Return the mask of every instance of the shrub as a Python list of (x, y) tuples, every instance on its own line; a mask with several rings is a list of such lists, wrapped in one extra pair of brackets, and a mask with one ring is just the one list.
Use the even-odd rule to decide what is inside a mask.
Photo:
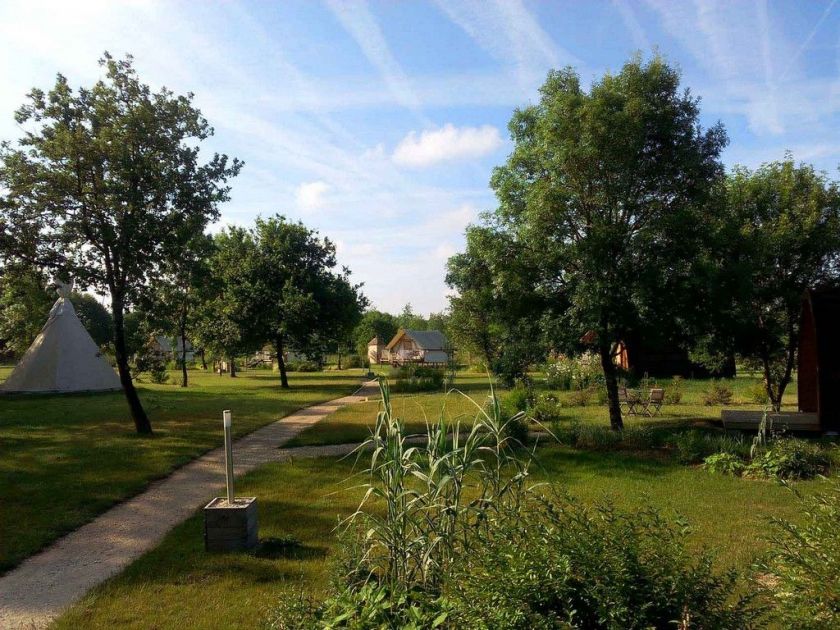
[(742, 457), (746, 457), (749, 451), (749, 447), (741, 434), (724, 434), (696, 429), (675, 433), (670, 440), (670, 444), (675, 450), (678, 461), (685, 464), (694, 464), (702, 462), (709, 456), (719, 453), (728, 453)]
[(299, 360), (297, 361), (289, 361), (286, 365), (286, 369), (291, 372), (301, 372), (308, 373), (321, 371), (320, 366), (315, 362), (307, 360)]
[(753, 384), (748, 391), (749, 400), (756, 404), (763, 405), (767, 405), (769, 401), (765, 386), (763, 382), (759, 382)]
[(603, 376), (599, 357), (593, 353), (587, 352), (575, 357), (559, 356), (556, 360), (548, 364), (545, 369), (546, 377), (546, 382), (549, 388), (563, 390), (583, 390), (594, 384), (603, 382)]
[(509, 391), (505, 399), (508, 406), (516, 412), (526, 411), (531, 406), (532, 398), (531, 394), (523, 384), (518, 384)]
[(824, 629), (840, 627), (840, 527), (840, 485), (834, 483), (829, 491), (802, 501), (802, 509), (797, 523), (774, 519), (769, 542), (770, 552), (759, 568), (764, 574), (759, 581), (770, 600), (775, 604), (774, 611), (779, 628)]
[(703, 394), (703, 402), (705, 406), (723, 405), (727, 405), (731, 403), (733, 396), (732, 389), (722, 381), (713, 380), (709, 388)]
[(568, 399), (569, 405), (574, 407), (581, 406), (587, 406), (591, 400), (593, 392), (589, 387), (582, 389), (576, 389), (570, 392)]
[(543, 393), (538, 396), (529, 413), (537, 421), (545, 425), (557, 423), (564, 418), (563, 410), (563, 406), (555, 394), (548, 393)]
[(749, 475), (766, 478), (789, 479), (809, 479), (827, 472), (830, 462), (829, 456), (819, 445), (797, 438), (779, 438), (771, 441), (767, 447), (759, 450), (745, 471)]
[(480, 535), (474, 554), (453, 566), (453, 574), (443, 589), (448, 604), (447, 626), (455, 628), (503, 628), (518, 629), (541, 628), (742, 628), (754, 626), (760, 616), (760, 609), (747, 598), (731, 598), (739, 579), (735, 572), (717, 573), (711, 556), (704, 553), (697, 555), (686, 546), (685, 524), (648, 508), (622, 512), (609, 505), (588, 507), (568, 500), (533, 502), (521, 516), (503, 520)]
[(608, 451), (625, 449), (630, 450), (648, 450), (657, 446), (659, 441), (655, 432), (647, 427), (627, 427), (621, 432), (613, 430), (606, 426), (575, 422), (562, 426), (556, 426), (551, 429), (560, 442), (579, 449), (597, 451)]
[(681, 402), (683, 395), (682, 387), (683, 383), (683, 378), (680, 376), (674, 376), (672, 379), (671, 384), (665, 389), (664, 402), (669, 405), (676, 405)]
[(703, 467), (710, 472), (738, 476), (745, 470), (745, 463), (737, 456), (731, 453), (716, 453), (705, 458)]
[(393, 389), (395, 392), (410, 393), (429, 391), (440, 391), (444, 389), (445, 377), (446, 375), (444, 369), (418, 365), (405, 365), (391, 371), (395, 378)]
[(346, 357), (344, 361), (343, 366), (348, 369), (353, 369), (365, 367), (366, 361), (361, 355), (355, 354), (351, 354)]

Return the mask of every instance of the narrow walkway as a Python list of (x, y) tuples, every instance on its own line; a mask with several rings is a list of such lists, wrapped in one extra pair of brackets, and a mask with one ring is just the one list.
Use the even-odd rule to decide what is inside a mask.
[[(153, 483), (146, 491), (116, 506), (27, 560), (0, 579), (0, 629), (42, 629), (92, 588), (118, 573), (139, 556), (156, 546), (171, 529), (188, 518), (200, 507), (218, 494), (223, 485), (224, 449), (218, 448), (194, 460), (163, 480)], [(311, 457), (348, 452), (354, 447), (307, 447), (299, 449), (278, 449), (281, 445), (343, 406), (362, 401), (378, 394), (376, 382), (370, 381), (352, 395), (303, 409), (257, 430), (234, 443), (234, 459), (237, 477), (264, 463), (285, 460), (292, 457)]]

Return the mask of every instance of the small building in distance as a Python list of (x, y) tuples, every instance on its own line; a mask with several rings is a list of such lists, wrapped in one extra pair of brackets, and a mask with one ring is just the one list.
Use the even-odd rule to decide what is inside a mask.
[[(155, 335), (152, 344), (155, 351), (167, 360), (171, 360), (180, 361), (182, 357), (183, 343), (180, 337), (172, 338), (162, 335)], [(186, 344), (186, 353), (185, 358), (187, 363), (192, 362), (196, 356), (191, 342), (187, 339)]]
[(390, 363), (390, 353), (388, 350), (384, 341), (380, 340), (377, 335), (368, 342), (368, 360), (370, 364)]
[(439, 330), (416, 330), (400, 329), (394, 337), (387, 345), (385, 349), (388, 353), (388, 360), (392, 365), (419, 364), (441, 366), (446, 364), (450, 359), (452, 350), (446, 337)]

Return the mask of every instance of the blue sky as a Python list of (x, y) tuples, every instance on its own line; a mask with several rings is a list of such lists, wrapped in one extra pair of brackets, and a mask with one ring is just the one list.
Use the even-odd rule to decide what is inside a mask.
[(835, 0), (801, 2), (644, 0), (528, 2), (501, 0), (406, 2), (258, 2), (68, 1), (57, 3), (4, 0), (0, 5), (0, 138), (12, 139), (20, 133), (11, 116), (30, 87), (49, 87), (60, 70), (76, 85), (92, 83), (101, 73), (96, 61), (106, 49), (118, 56), (132, 52), (142, 79), (154, 86), (194, 92), (196, 102), (217, 131), (207, 147), (243, 159), (247, 166), (234, 182), (232, 201), (224, 206), (222, 224), (250, 224), (256, 215), (279, 212), (318, 229), (337, 243), (340, 261), (351, 268), (376, 307), (397, 311), (408, 301), (423, 314), (446, 306), (445, 260), (463, 246), (463, 228), (495, 203), (487, 184), (492, 167), (502, 162), (510, 149), (506, 125), (513, 108), (533, 101), (548, 69), (573, 64), (586, 82), (620, 66), (635, 51), (658, 50), (683, 70), (684, 84), (701, 97), (704, 124), (723, 120), (732, 141), (724, 156), (726, 163), (752, 166), (782, 157), (786, 149), (836, 176), (840, 157), (840, 7)]

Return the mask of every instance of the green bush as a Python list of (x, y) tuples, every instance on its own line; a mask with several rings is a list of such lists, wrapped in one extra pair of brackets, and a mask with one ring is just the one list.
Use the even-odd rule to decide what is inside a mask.
[(716, 453), (705, 458), (703, 467), (707, 470), (711, 472), (736, 476), (741, 475), (745, 469), (745, 465), (741, 458), (731, 453)]
[(365, 367), (367, 362), (365, 358), (360, 355), (356, 354), (352, 354), (347, 356), (343, 362), (343, 367), (349, 369), (353, 369)]
[(755, 404), (764, 405), (768, 404), (769, 400), (764, 383), (761, 381), (750, 386), (748, 393), (749, 400)]
[(806, 629), (827, 629), (840, 627), (840, 530), (840, 486), (835, 481), (829, 491), (802, 501), (802, 509), (796, 523), (775, 519), (769, 542), (770, 552), (759, 568), (762, 573), (759, 582), (771, 602), (778, 627)]
[(707, 406), (723, 405), (727, 405), (731, 403), (733, 396), (732, 389), (722, 381), (713, 380), (709, 388), (703, 392), (703, 404)]
[(696, 429), (673, 434), (669, 440), (669, 445), (675, 449), (677, 460), (685, 464), (694, 464), (702, 462), (709, 456), (718, 453), (728, 453), (742, 457), (748, 456), (749, 446), (740, 433), (726, 434)]
[(523, 384), (518, 384), (508, 392), (505, 398), (505, 401), (510, 408), (516, 412), (525, 411), (531, 406), (532, 398), (531, 394)]
[(659, 445), (659, 438), (653, 430), (647, 427), (627, 427), (622, 431), (615, 431), (606, 426), (573, 422), (553, 426), (552, 431), (560, 442), (574, 448), (596, 451), (631, 450), (649, 450)]
[(603, 374), (599, 357), (593, 353), (587, 352), (575, 357), (570, 357), (562, 355), (546, 365), (545, 370), (547, 384), (550, 389), (567, 390), (579, 390), (586, 389), (595, 384), (603, 382)]
[(767, 447), (761, 449), (746, 468), (745, 473), (752, 476), (765, 478), (788, 479), (810, 479), (818, 475), (826, 474), (831, 463), (829, 455), (817, 444), (796, 438), (778, 438), (771, 441)]
[(391, 370), (391, 374), (394, 379), (393, 391), (404, 393), (411, 393), (431, 391), (440, 391), (444, 389), (445, 380), (446, 374), (444, 369), (412, 364), (399, 367)]
[(582, 389), (575, 389), (570, 392), (568, 396), (568, 405), (574, 407), (583, 406), (587, 406), (590, 402), (592, 398), (593, 392), (592, 388), (587, 387)]
[(759, 621), (761, 610), (747, 597), (733, 598), (740, 580), (735, 572), (718, 573), (713, 558), (706, 553), (697, 554), (687, 546), (685, 524), (648, 508), (622, 512), (609, 505), (587, 507), (569, 500), (534, 502), (521, 514), (500, 522), (480, 535), (471, 555), (454, 564), (453, 573), (442, 590), (448, 603), (446, 627), (526, 629), (535, 628), (747, 628)]
[(529, 415), (542, 424), (547, 425), (551, 425), (560, 421), (565, 417), (563, 411), (563, 405), (556, 395), (549, 393), (539, 394), (533, 406), (529, 411)]
[(315, 362), (307, 360), (294, 360), (286, 363), (286, 370), (292, 372), (300, 372), (309, 373), (321, 371), (320, 366)]
[(669, 386), (665, 388), (664, 402), (669, 405), (676, 405), (681, 402), (683, 395), (682, 387), (683, 385), (683, 378), (680, 376), (674, 376)]

